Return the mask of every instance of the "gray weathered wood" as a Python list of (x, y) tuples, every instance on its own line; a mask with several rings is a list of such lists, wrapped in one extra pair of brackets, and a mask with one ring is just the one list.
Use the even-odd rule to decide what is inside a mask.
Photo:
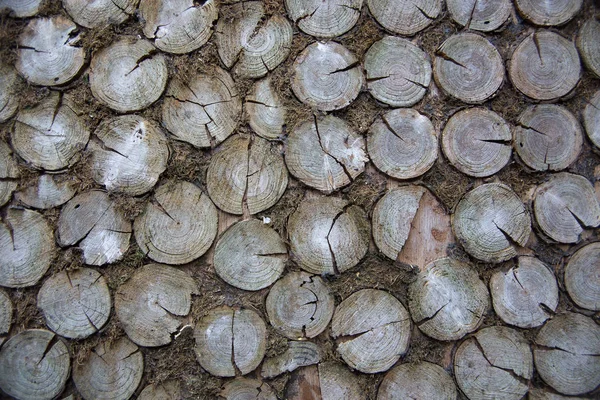
[(11, 65), (4, 62), (0, 62), (0, 122), (4, 122), (13, 116), (17, 111), (19, 104), (19, 99), (20, 97), (18, 91), (21, 81), (15, 68)]
[(70, 200), (76, 193), (76, 186), (80, 183), (78, 178), (67, 174), (63, 175), (57, 175), (43, 174), (31, 185), (16, 193), (15, 198), (18, 201), (32, 208), (44, 209), (48, 209), (60, 206)]
[(600, 21), (593, 18), (586, 21), (580, 29), (577, 40), (577, 45), (578, 49), (585, 66), (599, 77), (600, 77)]
[(277, 139), (284, 134), (284, 127), (286, 124), (286, 109), (279, 94), (274, 90), (271, 77), (267, 77), (255, 83), (251, 92), (247, 95), (244, 105), (250, 127), (260, 136), (266, 139)]
[(523, 17), (537, 25), (548, 26), (554, 26), (564, 24), (573, 18), (581, 9), (583, 2), (582, 0), (554, 0), (550, 1), (544, 0), (515, 0), (516, 8)]
[(4, 141), (0, 140), (0, 206), (4, 205), (11, 199), (13, 191), (17, 188), (18, 182), (17, 180), (20, 176), (18, 165), (14, 157), (11, 149)]
[(13, 311), (13, 307), (12, 302), (8, 294), (4, 291), (0, 289), (0, 347), (7, 338), (12, 324)]
[(240, 377), (237, 378), (224, 384), (222, 391), (218, 394), (220, 399), (231, 400), (277, 400), (277, 397), (275, 393), (269, 385), (256, 379), (251, 379)]
[(268, 379), (272, 378), (287, 372), (292, 372), (298, 368), (319, 363), (320, 359), (320, 354), (319, 347), (316, 343), (304, 341), (289, 341), (287, 350), (283, 353), (279, 355), (265, 359), (262, 366), (261, 373), (261, 377)]
[(438, 16), (442, 10), (442, 0), (366, 0), (372, 16), (387, 30), (397, 34), (411, 36), (424, 29), (432, 23)]
[(573, 254), (569, 260), (565, 268), (564, 281), (567, 292), (573, 301), (579, 306), (588, 309), (598, 311), (600, 310), (600, 242), (594, 242), (583, 247)]
[(136, 11), (139, 0), (62, 0), (63, 6), (67, 12), (76, 23), (87, 28), (104, 28), (109, 25), (116, 25), (121, 23), (128, 19)]
[(470, 29), (487, 32), (493, 31), (501, 27), (506, 21), (510, 15), (512, 10), (512, 2), (509, 0), (446, 0), (446, 5), (452, 19), (460, 25)]
[(179, 381), (171, 380), (155, 384), (151, 384), (145, 387), (139, 395), (137, 399), (140, 400), (182, 400), (180, 385)]
[(289, 18), (297, 24), (299, 29), (305, 33), (316, 37), (327, 38), (334, 38), (348, 32), (357, 22), (361, 14), (362, 0), (321, 1), (317, 0), (285, 0), (285, 3)]
[(588, 137), (594, 145), (598, 148), (600, 148), (600, 91), (599, 89), (588, 102), (585, 107), (583, 112), (583, 116), (584, 126)]
[(7, 9), (10, 11), (10, 15), (14, 17), (22, 18), (35, 16), (38, 12), (43, 0), (3, 0), (0, 4), (0, 10)]
[(457, 393), (456, 386), (451, 376), (441, 366), (428, 362), (423, 361), (415, 363), (406, 363), (395, 367), (386, 374), (378, 389), (377, 400), (425, 399), (457, 400)]

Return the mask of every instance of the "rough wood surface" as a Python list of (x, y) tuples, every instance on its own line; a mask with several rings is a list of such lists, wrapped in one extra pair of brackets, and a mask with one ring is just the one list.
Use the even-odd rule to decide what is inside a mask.
[(599, 77), (600, 77), (600, 21), (592, 18), (586, 21), (580, 29), (577, 38), (577, 45), (581, 57), (586, 67)]
[(504, 67), (502, 58), (498, 51), (487, 39), (477, 34), (467, 32), (454, 35), (445, 40), (436, 51), (433, 66), (434, 77), (438, 85), (446, 92), (452, 96), (467, 103), (483, 103), (497, 92), (504, 80)]
[(409, 305), (412, 318), (415, 323), (422, 332), (435, 339), (445, 341), (457, 340), (477, 329), (482, 322), (489, 305), (489, 294), (485, 285), (474, 270), (467, 264), (448, 258), (438, 260), (427, 266), (417, 275), (417, 279), (409, 285)]
[(220, 238), (216, 245), (214, 255), (214, 267), (217, 274), (224, 280), (231, 285), (244, 290), (256, 291), (269, 286), (275, 282), (283, 272), (287, 259), (287, 248), (277, 232), (261, 221), (254, 219), (239, 222), (230, 227)]
[(408, 349), (412, 326), (409, 313), (397, 299), (386, 291), (371, 289), (364, 289), (352, 294), (338, 305), (333, 316), (331, 328), (331, 337), (338, 339), (337, 351), (350, 367), (365, 373), (375, 373), (385, 371), (395, 364)]
[(586, 228), (594, 228), (600, 226), (600, 206), (592, 184), (584, 177), (568, 173), (559, 173), (551, 176), (549, 180), (536, 188), (533, 209), (537, 223), (542, 232), (551, 240), (561, 243), (575, 243), (579, 241), (581, 235)]
[(286, 18), (280, 15), (266, 16), (263, 1), (247, 1), (235, 4), (228, 10), (236, 17), (230, 18), (220, 18), (217, 24), (215, 36), (219, 54), (223, 63), (237, 75), (248, 78), (260, 78), (274, 69), (287, 58), (291, 47), (293, 31), (292, 26)]
[(546, 26), (554, 26), (564, 24), (573, 18), (580, 10), (584, 0), (554, 0), (550, 1), (544, 0), (515, 0), (516, 8), (523, 17), (537, 25)]
[(274, 284), (266, 298), (266, 309), (270, 324), (281, 334), (291, 339), (312, 338), (318, 335), (326, 329), (333, 315), (334, 309), (334, 300), (329, 288), (319, 276), (300, 271), (298, 272), (292, 271)]
[(514, 133), (514, 144), (515, 150), (521, 160), (529, 167), (537, 171), (558, 171), (566, 168), (576, 160), (581, 151), (583, 143), (583, 133), (579, 121), (572, 113), (562, 106), (551, 104), (529, 106), (519, 117)]
[(171, 81), (164, 97), (162, 113), (162, 123), (175, 139), (189, 143), (196, 147), (214, 147), (226, 139), (237, 128), (242, 107), (235, 83), (227, 72), (218, 67), (208, 68), (200, 74), (194, 75), (190, 79), (176, 78)]
[(292, 372), (298, 368), (319, 363), (320, 359), (320, 353), (319, 346), (315, 343), (304, 341), (289, 341), (288, 348), (283, 354), (265, 359), (262, 366), (261, 373), (261, 377), (268, 379), (272, 378), (287, 372)]
[(182, 400), (180, 385), (179, 381), (170, 380), (155, 384), (151, 384), (145, 387), (139, 395), (137, 399), (140, 400)]
[(324, 2), (317, 0), (285, 0), (285, 4), (289, 18), (297, 24), (299, 29), (309, 35), (322, 38), (334, 38), (348, 32), (357, 22), (361, 14), (361, 8), (364, 0), (342, 0), (335, 2)]
[(144, 20), (143, 33), (149, 39), (154, 39), (155, 46), (162, 51), (178, 54), (188, 53), (201, 47), (207, 42), (212, 34), (213, 26), (218, 17), (218, 3), (214, 0), (208, 0), (201, 2), (190, 0), (141, 0), (139, 8), (140, 17)]
[(499, 183), (488, 183), (480, 186), (467, 193), (459, 202), (452, 217), (453, 229), (458, 240), (469, 254), (476, 258), (487, 262), (496, 263), (505, 261), (516, 256), (518, 247), (525, 246), (531, 233), (531, 218), (523, 203), (510, 187)]
[(38, 12), (43, 0), (3, 0), (0, 4), (0, 10), (6, 9), (10, 10), (10, 15), (15, 17), (22, 18), (35, 16)]
[(533, 328), (541, 325), (552, 316), (558, 306), (559, 294), (556, 278), (550, 269), (542, 262), (534, 257), (522, 256), (518, 258), (518, 264), (505, 271), (498, 270), (491, 276), (489, 285), (495, 312), (505, 323), (522, 328)]
[(83, 257), (86, 264), (99, 266), (120, 260), (128, 249), (132, 230), (131, 223), (116, 207), (114, 201), (110, 199), (107, 193), (97, 190), (93, 190), (77, 195), (63, 207), (59, 218), (56, 234), (58, 244), (62, 247), (76, 246), (83, 251)]
[(485, 177), (493, 175), (507, 165), (510, 160), (512, 152), (511, 142), (512, 138), (510, 127), (500, 115), (486, 108), (472, 108), (457, 112), (447, 121), (442, 134), (442, 150), (452, 165), (465, 174), (475, 177)]
[(32, 208), (44, 209), (48, 209), (60, 206), (70, 200), (76, 194), (76, 190), (79, 180), (75, 177), (67, 175), (55, 175), (43, 174), (36, 179), (33, 184), (16, 193), (15, 198), (18, 201)]
[(118, 288), (115, 295), (115, 310), (121, 325), (130, 339), (139, 346), (154, 347), (169, 344), (184, 323), (184, 318), (190, 311), (192, 295), (198, 295), (199, 291), (195, 280), (185, 272), (165, 265), (155, 264), (149, 264), (137, 270), (129, 280)]
[(31, 83), (37, 85), (51, 86), (64, 84), (74, 78), (83, 66), (85, 59), (85, 53), (83, 47), (75, 46), (79, 40), (79, 36), (74, 33), (77, 27), (73, 22), (62, 16), (56, 16), (51, 18), (40, 18), (31, 20), (19, 38), (19, 47), (17, 51), (16, 69)]
[(580, 307), (596, 311), (600, 311), (600, 242), (594, 242), (583, 247), (573, 254), (566, 265), (564, 275), (564, 281), (566, 289), (571, 299)]
[(397, 34), (411, 36), (424, 29), (432, 23), (438, 16), (442, 10), (442, 0), (367, 0), (367, 5), (372, 16), (387, 30)]
[(13, 311), (13, 307), (12, 302), (8, 294), (4, 290), (0, 290), (0, 347), (7, 338), (12, 324)]
[(244, 105), (250, 127), (260, 136), (266, 139), (277, 139), (284, 134), (284, 129), (287, 111), (283, 104), (282, 99), (274, 88), (271, 77), (268, 77), (255, 83), (251, 92), (247, 95)]
[(40, 213), (24, 209), (9, 208), (4, 215), (0, 224), (0, 286), (15, 288), (34, 286), (46, 272), (52, 263), (56, 252), (53, 233), (49, 224)]
[(319, 197), (310, 199), (304, 199), (288, 221), (288, 234), (290, 241), (292, 259), (303, 269), (314, 274), (339, 274), (357, 265), (367, 252), (370, 235), (370, 227), (365, 213), (362, 208), (350, 204), (344, 199), (332, 197)]
[(17, 163), (13, 156), (11, 148), (2, 140), (0, 140), (0, 206), (4, 205), (11, 199), (13, 191), (17, 189), (18, 183), (17, 179), (19, 178), (20, 174)]
[(62, 0), (63, 7), (76, 23), (87, 28), (103, 28), (112, 24), (117, 25), (123, 22), (136, 12), (139, 0)]
[(528, 394), (528, 400), (586, 400), (582, 397), (563, 396), (547, 389), (531, 388)]
[(277, 146), (262, 138), (258, 137), (235, 135), (221, 145), (214, 154), (208, 167), (206, 181), (207, 191), (216, 206), (222, 210), (231, 214), (241, 215), (245, 212), (255, 214), (267, 209), (276, 204), (283, 194), (288, 184), (288, 176), (283, 157)]
[(4, 122), (13, 116), (17, 111), (19, 104), (19, 97), (18, 92), (21, 82), (15, 68), (11, 65), (3, 61), (4, 62), (0, 62), (0, 122)]
[(588, 137), (594, 145), (598, 148), (600, 148), (600, 91), (599, 89), (588, 102), (585, 107), (583, 113), (583, 120), (585, 129)]
[(318, 368), (321, 400), (333, 400), (341, 398), (348, 400), (357, 400), (366, 398), (364, 392), (356, 376), (346, 367), (342, 364), (334, 361), (330, 361), (319, 364)]
[(122, 338), (111, 344), (104, 342), (95, 347), (86, 361), (82, 363), (75, 363), (73, 367), (73, 380), (80, 395), (86, 400), (126, 400), (132, 396), (141, 382), (144, 368), (144, 356), (138, 347), (125, 337)]
[(240, 377), (226, 383), (223, 387), (222, 391), (218, 394), (220, 399), (231, 400), (277, 400), (277, 396), (268, 384), (255, 379), (251, 379)]
[(365, 151), (364, 139), (358, 134), (342, 119), (329, 115), (322, 118), (315, 117), (297, 124), (289, 135), (285, 151), (285, 160), (290, 173), (307, 185), (326, 193), (330, 193), (349, 184), (364, 171), (365, 164), (368, 160)]
[(423, 361), (424, 362), (402, 364), (393, 368), (384, 378), (379, 387), (377, 396), (377, 400), (427, 399), (448, 400), (457, 400), (457, 394), (456, 386), (451, 376), (440, 366), (432, 363)]
[(54, 92), (32, 108), (23, 109), (16, 115), (15, 126), (11, 139), (15, 151), (26, 161), (37, 168), (53, 171), (69, 167), (79, 160), (82, 151), (87, 145), (90, 135), (89, 130), (82, 118), (74, 111), (72, 102), (60, 93)]
[(166, 168), (169, 155), (166, 136), (156, 123), (137, 115), (124, 115), (103, 120), (94, 133), (98, 140), (93, 140), (88, 147), (92, 154), (91, 162), (93, 167), (92, 176), (97, 183), (105, 186), (107, 190), (113, 190), (134, 196), (146, 193), (154, 187), (160, 175)]
[(506, 21), (510, 15), (512, 10), (512, 2), (508, 0), (446, 0), (446, 4), (451, 18), (460, 25), (470, 29), (487, 32), (493, 31), (501, 27)]
[(580, 314), (566, 313), (558, 316), (551, 320), (542, 327), (535, 340), (534, 349), (534, 357), (536, 369), (543, 380), (558, 392), (569, 395), (577, 395), (592, 391), (600, 385), (600, 327), (591, 319)]
[(193, 261), (203, 255), (211, 246), (216, 236), (218, 227), (218, 216), (217, 209), (207, 195), (202, 192), (199, 188), (190, 182), (169, 180), (157, 188), (151, 201), (147, 203), (145, 211), (134, 220), (134, 230), (136, 242), (143, 253), (156, 262), (179, 265)]
[(118, 112), (127, 112), (141, 110), (151, 105), (161, 96), (166, 86), (168, 75), (166, 61), (164, 57), (149, 41), (129, 36), (124, 36), (109, 46), (95, 53), (91, 61), (89, 73), (90, 88), (94, 97), (107, 106)]
[(340, 44), (332, 41), (327, 43), (316, 42), (306, 47), (295, 60), (292, 69), (291, 87), (294, 93), (300, 101), (309, 106), (322, 111), (332, 111), (346, 107), (356, 98), (365, 83), (365, 79), (358, 60), (355, 55)]
[(553, 100), (567, 95), (577, 84), (580, 78), (581, 68), (578, 52), (574, 44), (558, 34), (550, 31), (541, 30), (535, 32), (524, 39), (517, 47), (513, 53), (509, 65), (509, 76), (514, 86), (525, 95), (536, 100)]
[(17, 399), (54, 399), (62, 392), (69, 376), (70, 366), (70, 359), (68, 350), (64, 343), (51, 332), (43, 329), (30, 329), (23, 331), (9, 339), (0, 350), (0, 388), (4, 393)]
[(520, 400), (529, 390), (529, 381), (533, 375), (533, 356), (528, 342), (520, 332), (510, 328), (499, 326), (493, 326), (481, 330), (471, 337), (465, 340), (458, 348), (454, 356), (454, 369), (458, 385), (462, 391), (471, 400), (501, 398), (508, 400)]
[(85, 338), (100, 330), (105, 325), (109, 318), (111, 310), (111, 296), (106, 281), (102, 275), (93, 269), (85, 268), (63, 271), (53, 275), (45, 281), (38, 293), (37, 300), (37, 305), (44, 315), (47, 326), (57, 334), (67, 338), (78, 339)]
[(200, 365), (212, 375), (224, 377), (232, 377), (240, 374), (245, 375), (256, 369), (261, 362), (265, 354), (267, 343), (267, 334), (266, 325), (257, 313), (249, 309), (240, 309), (225, 306), (210, 310), (206, 316), (200, 319), (196, 325), (194, 332), (196, 343), (195, 352)]

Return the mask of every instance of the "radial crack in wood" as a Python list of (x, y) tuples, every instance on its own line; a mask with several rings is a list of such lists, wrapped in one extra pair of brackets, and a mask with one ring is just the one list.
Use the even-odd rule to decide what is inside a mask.
[(318, 0), (285, 0), (285, 4), (289, 18), (297, 24), (299, 29), (305, 33), (316, 37), (327, 38), (334, 38), (348, 32), (357, 22), (361, 14), (363, 0), (320, 1)]
[(20, 97), (18, 91), (21, 84), (21, 80), (18, 75), (16, 69), (11, 65), (4, 62), (0, 62), (0, 122), (3, 122), (11, 118), (17, 112)]
[(75, 196), (77, 187), (80, 182), (78, 178), (68, 174), (62, 175), (55, 175), (43, 174), (36, 179), (33, 184), (16, 193), (15, 199), (29, 207), (40, 209), (49, 209), (57, 207), (65, 203)]
[(512, 2), (508, 0), (447, 0), (446, 3), (451, 18), (456, 22), (467, 29), (489, 32), (493, 31), (501, 27), (506, 21), (510, 15), (512, 10)]
[(140, 394), (137, 399), (140, 400), (180, 400), (183, 398), (181, 394), (180, 384), (179, 381), (171, 380), (155, 384), (151, 384), (145, 387)]
[(53, 261), (56, 251), (52, 229), (42, 215), (36, 212), (24, 209), (9, 208), (0, 224), (0, 285), (5, 287), (16, 288), (28, 287), (36, 284), (49, 268)]
[(378, 389), (377, 400), (425, 399), (457, 400), (457, 393), (456, 386), (451, 376), (441, 367), (435, 364), (428, 362), (423, 361), (416, 363), (406, 363), (395, 367), (386, 374)]
[(568, 173), (560, 173), (552, 175), (549, 180), (536, 188), (533, 207), (537, 223), (543, 234), (553, 241), (561, 243), (575, 243), (579, 241), (581, 233), (587, 228), (594, 228), (600, 226), (600, 206), (592, 184), (584, 177)]
[(292, 372), (298, 368), (319, 363), (321, 357), (318, 345), (315, 343), (303, 341), (290, 341), (288, 344), (288, 349), (283, 353), (277, 356), (266, 359), (263, 363), (261, 374), (262, 377), (268, 379), (273, 378), (286, 372)]
[(13, 305), (11, 300), (8, 294), (4, 291), (0, 289), (0, 347), (7, 338), (12, 324), (13, 310)]
[(555, 26), (564, 24), (572, 19), (581, 9), (583, 2), (582, 0), (554, 0), (550, 1), (544, 0), (515, 0), (515, 5), (520, 14), (529, 21), (537, 25), (546, 26)]
[(110, 25), (117, 25), (123, 22), (136, 12), (139, 0), (62, 0), (63, 6), (67, 12), (76, 23), (87, 28), (104, 28)]
[(498, 183), (488, 183), (480, 186), (467, 193), (459, 202), (452, 217), (452, 225), (456, 236), (467, 252), (476, 258), (486, 262), (497, 263), (516, 257), (518, 248), (525, 246), (531, 233), (531, 216), (520, 199), (508, 186)]
[(128, 249), (132, 230), (131, 223), (116, 207), (115, 203), (104, 191), (93, 190), (78, 195), (69, 201), (63, 208), (60, 215), (56, 234), (58, 243), (61, 247), (76, 246), (83, 251), (83, 257), (86, 264), (99, 266), (120, 260)]
[(580, 307), (596, 311), (600, 311), (600, 242), (594, 242), (583, 247), (573, 254), (569, 260), (565, 268), (564, 281), (566, 289), (571, 299)]
[(302, 103), (322, 111), (331, 111), (340, 109), (345, 107), (355, 100), (364, 84), (365, 80), (359, 61), (350, 51), (340, 44), (332, 41), (324, 43), (319, 42), (313, 43), (306, 47), (295, 60), (292, 69), (291, 87), (294, 93)]
[(397, 34), (411, 36), (424, 29), (432, 23), (438, 16), (442, 10), (442, 0), (367, 0), (367, 5), (372, 16), (387, 30)]
[(20, 18), (32, 17), (36, 15), (39, 10), (43, 0), (3, 0), (0, 4), (0, 10), (4, 11), (5, 9), (10, 10), (10, 16)]
[(586, 67), (593, 72), (596, 76), (600, 77), (600, 21), (592, 18), (586, 21), (580, 29), (577, 40), (577, 46), (582, 59)]
[(250, 127), (260, 136), (266, 139), (272, 140), (277, 139), (285, 133), (286, 117), (286, 109), (279, 94), (274, 90), (271, 77), (268, 77), (255, 83), (251, 92), (247, 96), (244, 104)]
[(73, 380), (80, 395), (86, 400), (127, 400), (134, 394), (142, 379), (144, 368), (143, 354), (138, 347), (125, 337), (123, 337), (112, 343), (102, 342), (93, 349), (89, 357), (85, 362), (73, 364)]
[(590, 140), (596, 147), (596, 148), (600, 148), (600, 91), (599, 89), (587, 103), (583, 112), (583, 117), (584, 125), (587, 135)]
[(472, 332), (480, 326), (489, 306), (489, 294), (485, 285), (474, 270), (467, 264), (448, 258), (443, 258), (432, 263), (424, 268), (415, 281), (409, 285), (409, 305), (412, 317), (415, 323), (422, 332), (435, 339), (445, 341), (458, 340), (468, 333)]
[(13, 191), (17, 188), (20, 174), (17, 163), (13, 156), (11, 149), (4, 141), (0, 140), (0, 206), (4, 205), (11, 199)]
[(258, 380), (239, 377), (226, 383), (219, 394), (219, 399), (232, 400), (276, 400), (278, 399), (272, 388), (267, 384)]

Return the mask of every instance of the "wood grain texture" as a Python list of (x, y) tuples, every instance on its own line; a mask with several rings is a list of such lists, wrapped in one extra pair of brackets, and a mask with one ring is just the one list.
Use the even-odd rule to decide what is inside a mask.
[(442, 10), (442, 0), (367, 0), (367, 5), (372, 16), (387, 30), (393, 33), (402, 35), (411, 36), (424, 29), (432, 23), (438, 16)]
[(600, 77), (600, 22), (592, 18), (587, 20), (582, 26), (579, 31), (577, 39), (577, 47), (583, 62), (588, 69), (593, 72), (596, 76)]
[(600, 311), (600, 242), (593, 242), (583, 247), (573, 254), (566, 265), (564, 275), (564, 281), (566, 289), (571, 299), (580, 307), (596, 311)]
[(321, 357), (319, 347), (316, 343), (304, 341), (289, 341), (287, 350), (283, 353), (279, 355), (265, 359), (262, 366), (261, 373), (261, 377), (268, 379), (272, 378), (287, 372), (292, 372), (298, 368), (319, 363)]
[(0, 122), (4, 122), (13, 116), (17, 111), (19, 104), (19, 100), (18, 89), (21, 83), (21, 79), (19, 77), (15, 68), (11, 65), (5, 62), (0, 62)]
[(299, 29), (309, 35), (322, 38), (334, 38), (348, 32), (357, 22), (361, 14), (361, 8), (364, 0), (343, 0), (335, 2), (329, 1), (324, 2), (317, 0), (285, 0), (285, 4), (289, 18), (297, 24)]
[(273, 86), (273, 82), (271, 77), (267, 77), (255, 83), (252, 90), (246, 97), (244, 106), (250, 127), (261, 137), (267, 139), (277, 139), (284, 134), (284, 127), (286, 124), (286, 117), (287, 111), (280, 96)]
[(139, 395), (137, 400), (180, 400), (182, 399), (180, 386), (180, 382), (175, 380), (167, 381), (155, 384), (151, 384), (145, 387)]
[(232, 400), (277, 400), (276, 394), (268, 384), (255, 379), (251, 379), (239, 377), (226, 383), (219, 394), (219, 399)]
[(43, 174), (36, 179), (31, 186), (25, 188), (15, 194), (15, 199), (29, 207), (40, 209), (49, 209), (60, 206), (70, 200), (76, 193), (76, 186), (80, 183), (79, 178), (67, 175), (57, 175)]
[(8, 294), (4, 290), (0, 290), (0, 347), (7, 338), (12, 324), (13, 310), (13, 305), (11, 300)]
[(20, 172), (18, 166), (11, 149), (5, 141), (0, 141), (0, 206), (2, 206), (10, 200), (14, 191), (17, 187), (18, 183), (17, 179), (20, 177)]
[(38, 12), (42, 3), (42, 0), (4, 0), (0, 5), (0, 9), (6, 9), (10, 11), (10, 15), (14, 17), (21, 18), (30, 17), (35, 16)]
[(62, 0), (63, 7), (76, 23), (87, 28), (103, 28), (109, 25), (117, 25), (123, 22), (136, 12), (139, 0)]
[(598, 148), (600, 148), (600, 89), (592, 97), (588, 102), (585, 107), (583, 113), (583, 120), (585, 129), (587, 136), (594, 145)]
[(395, 367), (386, 374), (378, 389), (377, 400), (424, 399), (457, 400), (457, 395), (456, 385), (451, 377), (441, 366), (428, 362), (423, 361), (415, 363), (406, 363)]
[(542, 0), (515, 0), (515, 5), (520, 14), (526, 19), (537, 25), (546, 26), (555, 26), (564, 24), (573, 18), (581, 9), (583, 2), (582, 0), (554, 0), (550, 1)]
[(451, 18), (460, 25), (470, 29), (486, 32), (491, 32), (501, 27), (509, 17), (512, 10), (512, 2), (509, 0), (446, 0), (446, 4)]

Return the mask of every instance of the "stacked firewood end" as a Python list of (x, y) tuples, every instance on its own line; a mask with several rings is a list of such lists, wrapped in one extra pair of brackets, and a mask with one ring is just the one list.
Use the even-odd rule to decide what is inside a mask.
[(488, 399), (556, 399), (570, 396), (597, 397), (600, 383), (600, 201), (600, 10), (593, 0), (339, 0), (198, 1), (186, 0), (0, 0), (0, 388), (3, 395), (19, 399), (168, 399), (191, 398), (258, 399)]

